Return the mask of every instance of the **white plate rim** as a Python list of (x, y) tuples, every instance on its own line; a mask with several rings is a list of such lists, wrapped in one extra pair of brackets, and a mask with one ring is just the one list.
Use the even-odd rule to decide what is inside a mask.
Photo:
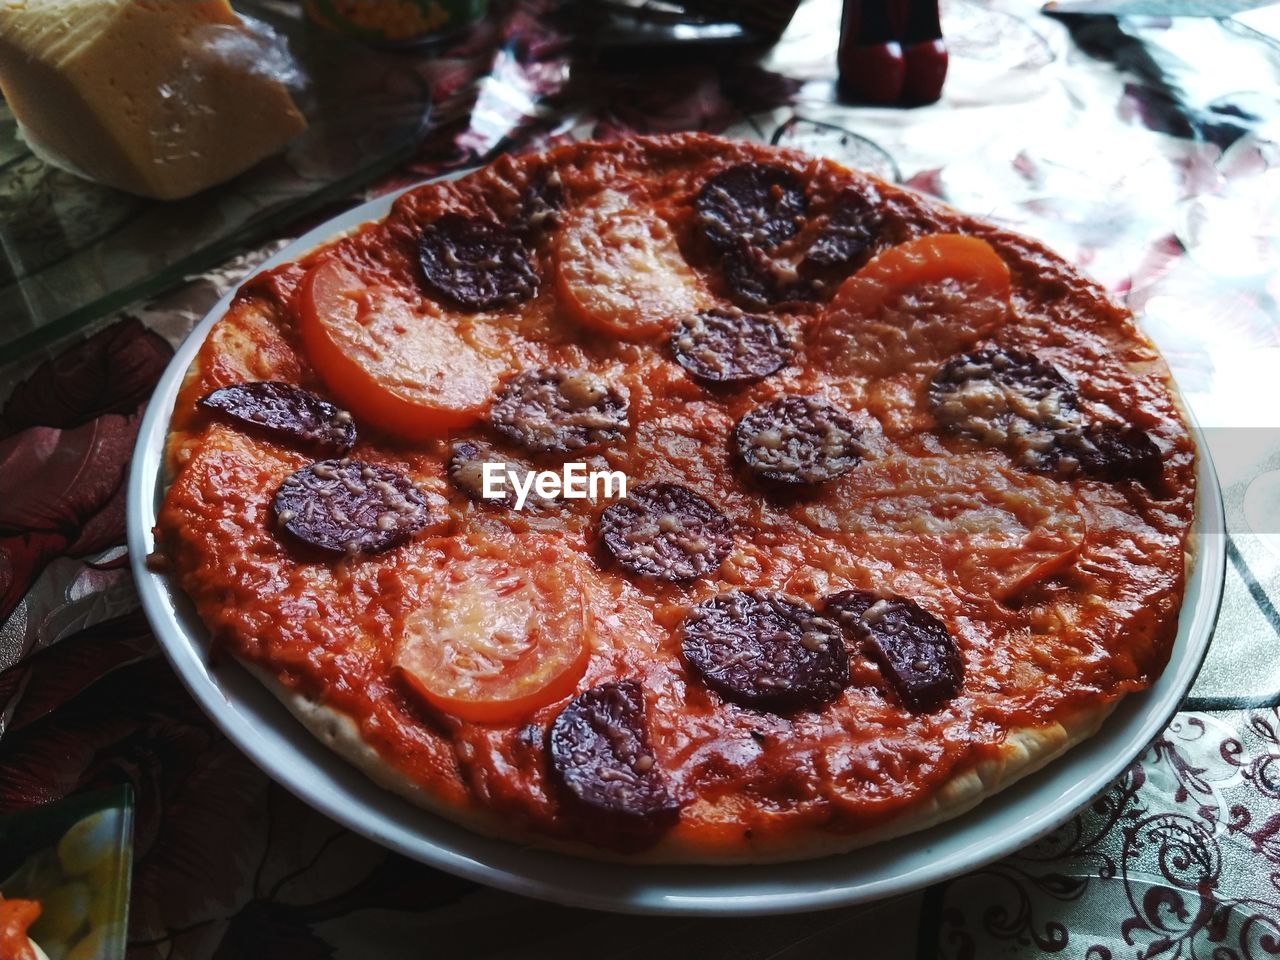
[[(1107, 786), (1162, 732), (1194, 682), (1212, 637), (1223, 590), (1226, 561), (1224, 512), (1220, 486), (1202, 433), (1192, 421), (1198, 452), (1195, 562), (1188, 577), (1176, 638), (1166, 670), (1150, 689), (1124, 698), (1096, 735), (963, 816), (933, 828), (847, 854), (787, 864), (714, 867), (654, 866), (594, 862), (479, 836), (379, 788), (307, 732), (269, 692), (227, 657), (210, 665), (205, 630), (168, 575), (148, 569), (159, 498), (164, 439), (182, 378), (214, 323), (226, 312), (237, 290), (225, 295), (181, 343), (155, 390), (139, 429), (127, 489), (127, 538), (131, 565), (143, 609), (161, 646), (183, 684), (223, 733), (269, 776), (320, 812), (367, 838), (411, 858), (478, 883), (564, 905), (638, 914), (694, 915), (781, 914), (849, 906), (899, 895), (958, 876), (1012, 853), (1060, 826)], [(311, 230), (263, 262), (251, 276), (297, 258), (364, 223), (384, 217), (403, 190), (369, 200)]]

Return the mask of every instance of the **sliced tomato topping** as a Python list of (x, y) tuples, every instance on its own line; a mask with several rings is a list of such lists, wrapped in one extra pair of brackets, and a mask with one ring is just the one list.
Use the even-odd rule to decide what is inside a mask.
[(556, 281), (561, 300), (572, 316), (581, 324), (620, 339), (632, 341), (651, 339), (671, 329), (675, 322), (710, 304), (694, 273), (686, 263), (668, 224), (654, 213), (639, 208), (633, 199), (618, 191), (604, 190), (577, 207), (557, 236), (555, 251)]
[(824, 314), (815, 341), (817, 362), (834, 373), (882, 376), (913, 368), (919, 364), (936, 364), (982, 339), (1006, 320), (1009, 312), (1010, 270), (988, 243), (975, 237), (937, 233), (914, 239), (878, 254), (839, 288)]
[(480, 419), (498, 382), (502, 366), (476, 352), (431, 304), (417, 309), (390, 291), (365, 284), (355, 273), (337, 261), (327, 261), (310, 270), (301, 287), (301, 335), (309, 358), (333, 394), (362, 421), (409, 438), (437, 437), (456, 427), (468, 425)]
[(35, 901), (13, 899), (7, 900), (0, 897), (0, 956), (10, 960), (36, 960), (36, 954), (28, 938), (28, 929), (37, 920), (41, 913), (41, 905)]
[(411, 687), (437, 709), (464, 720), (485, 723), (511, 722), (572, 693), (587, 667), (592, 632), (582, 562), (562, 551), (526, 545), (518, 558), (489, 552), (453, 558), (429, 593), (425, 604), (406, 618), (394, 661)]
[(1030, 475), (989, 457), (958, 455), (948, 457), (886, 458), (867, 463), (851, 474), (845, 495), (852, 508), (834, 515), (829, 506), (815, 503), (798, 507), (799, 516), (816, 531), (833, 528), (859, 537), (866, 558), (885, 563), (908, 578), (951, 583), (974, 596), (1010, 602), (1030, 588), (1072, 566), (1089, 536), (1087, 521), (1070, 487), (1053, 479)]

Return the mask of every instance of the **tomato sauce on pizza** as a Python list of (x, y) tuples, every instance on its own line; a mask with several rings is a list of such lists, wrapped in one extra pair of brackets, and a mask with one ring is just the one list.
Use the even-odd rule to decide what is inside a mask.
[[(1167, 662), (1181, 604), (1195, 503), (1195, 449), (1164, 363), (1125, 311), (1042, 246), (828, 161), (763, 146), (691, 134), (566, 146), (409, 191), (385, 218), (246, 283), (200, 349), (173, 413), (158, 543), (217, 645), (248, 665), (317, 733), (381, 782), (481, 831), (592, 854), (707, 862), (784, 859), (837, 851), (953, 816), (1093, 731), (1120, 697), (1148, 686)], [(524, 476), (575, 461), (627, 476), (625, 498), (483, 498), (485, 463)]]

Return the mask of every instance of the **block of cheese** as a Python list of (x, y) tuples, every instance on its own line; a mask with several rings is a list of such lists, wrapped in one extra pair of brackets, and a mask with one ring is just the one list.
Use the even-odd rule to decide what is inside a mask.
[(279, 150), (307, 126), (285, 87), (263, 67), (262, 39), (248, 29), (225, 0), (0, 0), (0, 88), (34, 150), (89, 178), (132, 193), (166, 199), (182, 198), (232, 177)]

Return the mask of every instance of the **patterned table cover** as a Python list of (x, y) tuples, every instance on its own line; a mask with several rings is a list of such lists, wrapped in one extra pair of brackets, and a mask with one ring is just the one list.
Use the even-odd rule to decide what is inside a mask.
[[(502, 150), (531, 150), (568, 139), (699, 128), (778, 142), (863, 167), (1040, 238), (1080, 265), (1130, 306), (1167, 355), (1190, 406), (1206, 429), (1227, 498), (1229, 563), (1222, 611), (1208, 660), (1183, 710), (1118, 781), (1059, 831), (1015, 855), (960, 879), (869, 907), (776, 918), (638, 918), (563, 908), (478, 887), (391, 854), (306, 808), (234, 749), (179, 686), (144, 622), (124, 554), (123, 484), (140, 415), (173, 349), (217, 298), (288, 237), (101, 322), (86, 336), (34, 356), (0, 358), (0, 805), (15, 810), (109, 784), (130, 783), (137, 799), (129, 958), (332, 958), (636, 956), (947, 958), (1174, 958), (1230, 960), (1280, 955), (1280, 332), (1280, 47), (1235, 21), (1046, 17), (1025, 0), (950, 0), (943, 12), (953, 62), (943, 103), (910, 111), (848, 107), (833, 100), (839, 0), (805, 2), (780, 43), (766, 52), (600, 57), (572, 42), (568, 20), (553, 0), (504, 3), (488, 28), (417, 67), (436, 92), (440, 123), (413, 160), (378, 191), (486, 160)], [(291, 237), (338, 211), (336, 206), (291, 229)]]

